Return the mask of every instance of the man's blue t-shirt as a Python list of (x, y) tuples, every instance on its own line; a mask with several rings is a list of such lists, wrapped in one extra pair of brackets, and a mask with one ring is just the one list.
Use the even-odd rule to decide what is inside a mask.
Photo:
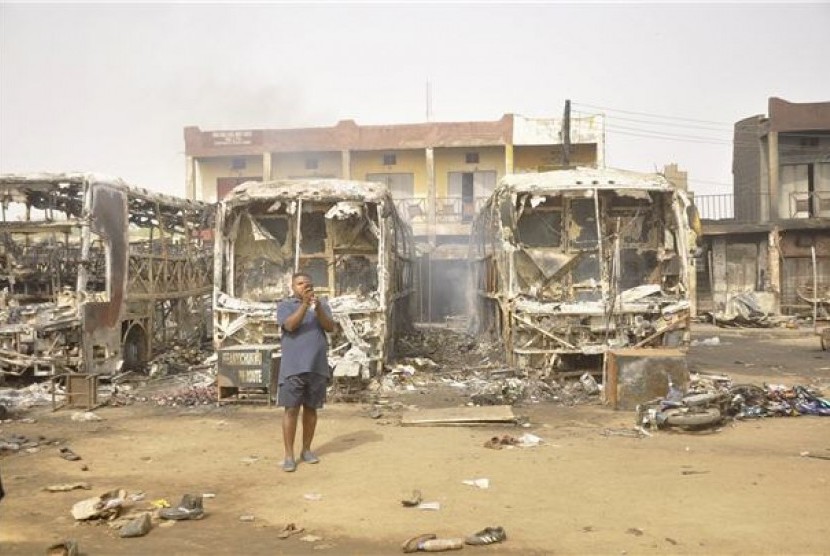
[[(286, 377), (308, 372), (314, 372), (328, 377), (330, 373), (327, 357), (328, 344), (326, 335), (316, 316), (314, 309), (309, 307), (300, 326), (292, 332), (287, 331), (283, 326), (285, 322), (299, 307), (301, 303), (300, 299), (292, 296), (281, 301), (277, 308), (277, 320), (282, 332), (281, 343), (281, 358), (279, 378), (279, 383), (283, 384)], [(317, 299), (325, 313), (331, 318), (332, 314), (326, 301)]]

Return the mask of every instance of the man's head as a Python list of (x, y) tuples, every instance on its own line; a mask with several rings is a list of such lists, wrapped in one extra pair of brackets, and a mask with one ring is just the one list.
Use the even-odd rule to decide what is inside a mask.
[(313, 286), (311, 278), (308, 274), (301, 272), (293, 273), (291, 285), (293, 294), (298, 297), (302, 297), (303, 293)]

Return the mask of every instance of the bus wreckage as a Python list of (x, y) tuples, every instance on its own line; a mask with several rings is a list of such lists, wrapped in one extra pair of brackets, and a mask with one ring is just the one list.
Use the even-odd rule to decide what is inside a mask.
[(508, 175), (502, 180), (475, 219), (471, 247), (472, 273), (477, 299), (473, 325), (478, 332), (502, 339), (509, 362), (515, 366), (575, 373), (603, 366), (605, 352), (620, 348), (685, 347), (688, 343), (693, 270), (690, 259), (696, 247), (697, 212), (686, 196), (661, 175), (606, 169), (578, 168), (550, 172)]
[[(352, 377), (357, 383), (382, 373), (383, 366), (394, 350), (395, 332), (409, 324), (411, 296), (413, 290), (412, 241), (410, 228), (399, 218), (387, 186), (378, 183), (331, 179), (287, 179), (269, 182), (247, 182), (236, 187), (219, 205), (216, 222), (214, 286), (214, 346), (219, 354), (220, 389), (223, 385), (223, 362), (250, 363), (251, 357), (238, 355), (248, 350), (267, 349), (275, 359), (278, 354), (280, 334), (276, 320), (276, 305), (290, 294), (291, 274), (302, 271), (310, 275), (318, 296), (327, 297), (338, 329), (329, 338), (329, 360), (334, 369), (334, 377)], [(231, 378), (228, 387), (244, 386), (245, 380)]]
[(46, 376), (70, 373), (111, 376), (125, 368), (139, 370), (157, 353), (173, 344), (197, 348), (209, 335), (211, 251), (205, 239), (212, 229), (212, 206), (131, 187), (119, 179), (91, 174), (52, 174), (0, 175), (0, 366), (0, 374)]

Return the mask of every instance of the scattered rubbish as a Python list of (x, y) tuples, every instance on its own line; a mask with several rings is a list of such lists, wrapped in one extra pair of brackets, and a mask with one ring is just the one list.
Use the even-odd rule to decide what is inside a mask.
[(405, 507), (415, 507), (419, 505), (422, 501), (422, 495), (421, 491), (416, 489), (412, 491), (411, 495), (402, 499), (401, 504)]
[(170, 507), (170, 503), (165, 499), (158, 499), (151, 502), (150, 503), (152, 507), (157, 508), (168, 508)]
[(93, 412), (89, 411), (85, 412), (77, 412), (73, 413), (71, 417), (72, 421), (83, 422), (101, 421), (104, 419), (99, 416)]
[(633, 527), (628, 529), (627, 529), (626, 533), (631, 534), (638, 537), (643, 535), (644, 531), (642, 529)]
[(90, 498), (80, 501), (72, 506), (71, 513), (75, 520), (82, 521), (99, 518), (110, 518), (117, 517), (127, 495), (126, 490), (112, 490), (99, 496)]
[(489, 479), (485, 478), (475, 479), (463, 480), (462, 483), (466, 485), (473, 486), (480, 489), (485, 489), (489, 488)]
[(73, 483), (68, 483), (52, 485), (45, 487), (44, 490), (51, 492), (63, 492), (75, 490), (77, 489), (90, 490), (91, 486), (86, 482), (77, 482)]
[(683, 470), (682, 469), (681, 474), (685, 476), (688, 475), (692, 475), (707, 474), (710, 472), (708, 471), (686, 470)]
[(202, 495), (203, 499), (211, 499), (216, 497), (217, 496), (213, 493), (203, 493)]
[(152, 529), (152, 521), (149, 513), (143, 513), (142, 515), (133, 519), (120, 528), (119, 535), (122, 538), (131, 538), (144, 536)]
[(590, 373), (587, 372), (580, 376), (580, 381), (585, 391), (588, 395), (592, 395), (600, 393), (600, 388), (596, 380)]
[(173, 508), (164, 508), (160, 509), (158, 514), (160, 518), (171, 520), (194, 520), (201, 519), (204, 515), (202, 496), (198, 495), (185, 494), (177, 507)]
[(258, 461), (259, 460), (259, 456), (248, 456), (240, 460), (241, 462), (249, 465), (254, 463)]
[(422, 502), (417, 505), (417, 509), (424, 510), (428, 510), (435, 511), (440, 510), (440, 502)]
[(465, 543), (469, 545), (487, 545), (501, 542), (507, 539), (506, 531), (500, 526), (496, 526), (494, 527), (487, 527), (476, 533), (465, 538)]
[(802, 457), (806, 457), (813, 458), (817, 459), (830, 460), (830, 454), (826, 455), (816, 454), (814, 454), (808, 451), (804, 451), (800, 453), (801, 458)]
[(538, 446), (543, 442), (542, 438), (537, 436), (530, 433), (526, 433), (519, 437), (517, 442), (517, 446), (524, 448), (529, 447), (534, 447)]
[(50, 545), (45, 552), (47, 556), (79, 556), (78, 544), (76, 540), (72, 539)]
[(299, 540), (306, 542), (312, 543), (317, 542), (323, 540), (323, 537), (317, 535), (309, 534), (299, 538)]
[(255, 521), (255, 517), (254, 515), (246, 514), (247, 515), (243, 515), (239, 516), (239, 521), (244, 522), (251, 522)]
[(317, 493), (307, 493), (303, 495), (304, 500), (315, 501), (319, 501), (323, 498), (321, 494)]
[(791, 325), (795, 320), (795, 316), (776, 315), (764, 311), (756, 295), (752, 292), (742, 292), (729, 298), (723, 311), (706, 313), (706, 319), (721, 327), (737, 327), (768, 328), (778, 326)]
[(304, 528), (298, 526), (293, 522), (291, 523), (287, 523), (283, 528), (276, 536), (280, 539), (286, 539), (291, 536), (297, 534), (304, 532)]

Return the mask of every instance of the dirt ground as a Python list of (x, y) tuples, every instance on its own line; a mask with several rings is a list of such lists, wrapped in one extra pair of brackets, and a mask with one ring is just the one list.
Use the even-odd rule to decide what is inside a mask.
[[(389, 410), (374, 420), (365, 404), (332, 403), (321, 414), (316, 444), (320, 465), (301, 465), (293, 475), (280, 471), (279, 409), (262, 406), (225, 405), (182, 409), (141, 404), (97, 409), (100, 422), (73, 422), (70, 410), (37, 409), (26, 412), (36, 423), (6, 422), (0, 425), (0, 437), (14, 433), (60, 441), (35, 453), (16, 453), (0, 460), (7, 497), (0, 505), (0, 554), (41, 554), (52, 542), (76, 538), (82, 554), (396, 554), (407, 537), (430, 532), (443, 537), (462, 537), (488, 526), (503, 525), (509, 538), (503, 543), (485, 547), (465, 546), (464, 554), (829, 554), (830, 525), (826, 502), (830, 497), (830, 460), (801, 456), (805, 452), (830, 456), (830, 418), (802, 417), (733, 422), (713, 433), (655, 432), (645, 439), (602, 433), (633, 427), (634, 412), (614, 411), (597, 404), (563, 407), (548, 402), (514, 407), (515, 414), (528, 417), (530, 426), (401, 427)], [(690, 347), (690, 369), (731, 374), (735, 382), (799, 384), (818, 384), (830, 391), (830, 352), (823, 352), (810, 330), (735, 330), (696, 325), (695, 339), (719, 337), (720, 345)], [(184, 493), (215, 493), (205, 501), (206, 518), (155, 528), (143, 538), (122, 539), (104, 523), (76, 523), (69, 512), (74, 502), (118, 488), (147, 494), (144, 502), (163, 498), (176, 503)], [(460, 401), (450, 392), (426, 388), (400, 394), (397, 399), (408, 406), (456, 406)], [(527, 431), (544, 439), (543, 446), (495, 450), (482, 446), (492, 435), (521, 435)], [(438, 511), (402, 507), (401, 498), (419, 488), (425, 501), (441, 503)], [(88, 481), (93, 489), (54, 493), (42, 490), (49, 484)], [(305, 531), (282, 541), (276, 535), (290, 521)], [(73, 462), (58, 457), (59, 446), (69, 446), (84, 459)], [(487, 490), (465, 485), (462, 480), (489, 478)]]

